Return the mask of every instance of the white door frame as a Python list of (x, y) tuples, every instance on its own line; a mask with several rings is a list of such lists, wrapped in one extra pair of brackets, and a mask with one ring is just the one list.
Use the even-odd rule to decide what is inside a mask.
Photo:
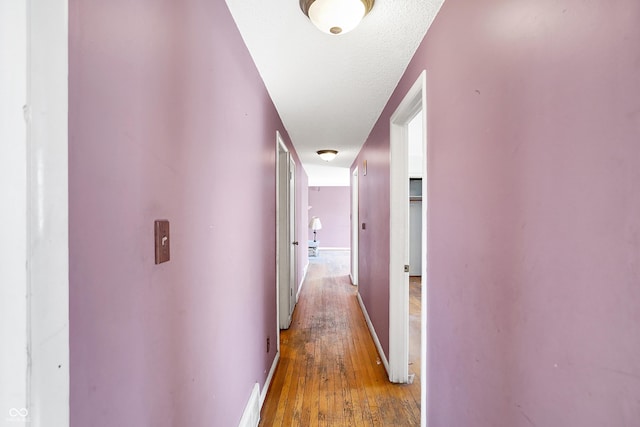
[[(390, 120), (390, 269), (389, 277), (390, 289), (389, 372), (389, 380), (396, 383), (407, 383), (409, 379), (408, 365), (409, 349), (409, 272), (404, 270), (409, 263), (409, 185), (408, 158), (408, 123), (419, 113), (423, 114), (423, 181), (428, 183), (426, 169), (426, 73), (424, 70), (395, 111)], [(426, 239), (427, 223), (425, 214), (427, 205), (428, 191), (423, 190), (423, 234), (422, 238), (423, 260), (426, 259)], [(427, 293), (425, 268), (427, 263), (423, 261), (423, 304)], [(422, 370), (422, 384), (426, 383), (426, 370)], [(423, 305), (423, 319), (427, 306)], [(422, 354), (421, 360), (426, 360), (425, 354)]]
[(33, 425), (69, 425), (69, 298), (68, 123), (68, 0), (29, 0), (28, 4), (29, 28), (29, 63), (28, 94), (30, 123), (28, 127), (29, 150), (28, 161), (29, 199), (28, 204), (29, 226), (29, 304), (31, 371), (29, 407)]
[(356, 286), (358, 285), (359, 253), (359, 188), (358, 167), (356, 167), (352, 173), (351, 182), (351, 271), (350, 275), (352, 284)]
[[(282, 208), (286, 205), (286, 191), (287, 186), (282, 185), (283, 180), (281, 176), (284, 172), (281, 157), (288, 159), (288, 150), (278, 130), (276, 133), (276, 290), (277, 324), (277, 330), (287, 327), (286, 322), (283, 318), (284, 306), (282, 308), (281, 283), (283, 272), (290, 271), (287, 262), (288, 257), (283, 244), (288, 240), (287, 228), (281, 225), (287, 224), (287, 210)], [(280, 350), (279, 339), (278, 340), (278, 351)]]
[[(26, 343), (26, 352), (11, 352), (19, 357), (17, 366), (26, 366), (27, 370), (17, 376), (11, 375), (11, 385), (16, 381), (23, 381), (21, 397), (1, 395), (0, 416), (10, 422), (25, 423), (35, 426), (48, 425), (69, 426), (69, 311), (68, 205), (68, 0), (11, 0), (2, 4), (2, 12), (24, 8), (11, 30), (15, 31), (16, 39), (8, 39), (7, 43), (17, 43), (26, 53), (13, 56), (11, 69), (26, 76), (17, 82), (9, 75), (0, 73), (0, 87), (9, 82), (24, 86), (25, 91), (22, 105), (9, 105), (11, 127), (17, 130), (8, 144), (23, 143), (22, 149), (15, 145), (7, 150), (11, 157), (6, 159), (18, 165), (12, 172), (4, 168), (3, 173), (10, 173), (10, 188), (3, 189), (2, 199), (20, 201), (16, 209), (22, 218), (8, 214), (7, 227), (17, 227), (5, 236), (5, 247), (22, 248), (26, 251), (18, 256), (27, 262), (22, 271), (0, 269), (1, 295), (9, 294), (9, 303), (15, 302), (15, 309), (8, 314), (15, 323), (0, 331), (3, 342)], [(3, 357), (0, 373), (6, 373), (10, 361)], [(13, 196), (5, 199), (5, 191)]]
[(22, 107), (27, 104), (27, 8), (22, 0), (0, 2), (0, 79), (0, 163), (0, 197), (3, 207), (0, 211), (0, 222), (5, 225), (0, 248), (0, 340), (2, 346), (0, 353), (0, 425), (4, 425), (4, 418), (23, 420), (16, 411), (27, 412), (27, 380), (28, 360), (26, 350), (28, 345), (27, 324), (27, 261), (28, 245), (27, 226), (28, 222), (27, 207), (28, 192), (27, 179), (27, 130)]
[(295, 163), (279, 132), (276, 132), (276, 273), (277, 307), (278, 330), (283, 329), (288, 329), (290, 325), (292, 312), (292, 305), (295, 305), (295, 262), (297, 250), (294, 233), (295, 225), (295, 176)]
[(296, 239), (296, 164), (292, 156), (289, 154), (289, 167), (288, 171), (289, 177), (288, 203), (289, 209), (288, 227), (289, 239), (289, 299), (289, 324), (297, 301), (297, 289), (296, 273), (297, 265), (297, 256), (299, 243)]

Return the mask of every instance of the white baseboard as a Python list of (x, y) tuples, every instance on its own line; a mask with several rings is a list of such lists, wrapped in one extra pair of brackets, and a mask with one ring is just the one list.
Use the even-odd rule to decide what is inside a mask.
[(270, 385), (280, 358), (280, 352), (277, 352), (265, 382), (262, 392), (260, 396), (259, 404), (260, 410), (263, 405)]
[(298, 302), (300, 293), (307, 274), (309, 265), (309, 261), (308, 260), (303, 270), (303, 275), (299, 284), (298, 289), (296, 295), (296, 303)]
[(390, 371), (388, 360), (385, 355), (378, 337), (364, 304), (361, 297), (360, 293), (358, 291), (357, 296), (359, 304), (364, 316), (370, 332), (375, 344), (381, 360), (383, 364), (388, 376)]
[(246, 406), (239, 424), (239, 427), (257, 427), (259, 423), (260, 417), (260, 391), (259, 384), (255, 383), (248, 402)]

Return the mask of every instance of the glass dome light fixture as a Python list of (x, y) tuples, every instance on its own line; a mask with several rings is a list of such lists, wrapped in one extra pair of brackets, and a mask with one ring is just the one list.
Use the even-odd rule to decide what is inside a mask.
[(326, 150), (321, 150), (317, 151), (317, 153), (323, 160), (328, 162), (333, 160), (339, 152), (335, 150), (325, 149)]
[(304, 13), (318, 29), (328, 34), (344, 34), (354, 29), (360, 22), (371, 10), (374, 4), (374, 0), (300, 0), (300, 7)]

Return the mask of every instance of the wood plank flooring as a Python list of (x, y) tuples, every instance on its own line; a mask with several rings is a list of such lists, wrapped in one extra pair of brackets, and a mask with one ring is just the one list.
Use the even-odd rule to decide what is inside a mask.
[(414, 382), (419, 384), (421, 380), (420, 372), (421, 366), (420, 362), (421, 340), (421, 277), (417, 276), (411, 276), (409, 284), (410, 299), (409, 316), (409, 328), (410, 333), (409, 340), (409, 373), (415, 375)]
[[(295, 311), (290, 329), (281, 332), (281, 351), (280, 360), (262, 409), (260, 426), (420, 426), (420, 389), (419, 380), (409, 385), (398, 385), (390, 383), (367, 327), (356, 297), (357, 288), (351, 285), (348, 274), (349, 266), (349, 253), (321, 251), (320, 257), (311, 259), (308, 274)], [(419, 359), (409, 369), (415, 373), (419, 365)]]

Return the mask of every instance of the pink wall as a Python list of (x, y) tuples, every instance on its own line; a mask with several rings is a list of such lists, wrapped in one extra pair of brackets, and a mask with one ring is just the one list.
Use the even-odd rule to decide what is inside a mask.
[[(274, 359), (277, 339), (275, 288), (275, 176), (276, 129), (289, 139), (224, 1), (121, 1), (96, 2), (74, 0), (70, 2), (70, 117), (69, 121), (70, 237), (71, 426), (236, 426), (255, 382), (262, 386)], [(156, 266), (153, 257), (153, 219), (171, 220), (171, 262)], [(299, 213), (306, 209), (306, 177), (302, 168), (298, 168)], [(300, 247), (300, 266), (306, 265), (306, 248)], [(300, 227), (299, 239), (306, 239), (306, 227)], [(266, 353), (266, 337), (271, 337), (271, 351)], [(306, 222), (305, 211), (298, 220)]]
[[(321, 247), (344, 248), (350, 248), (350, 187), (324, 187), (309, 187), (308, 196), (309, 194), (309, 219), (313, 216), (319, 217), (323, 228), (317, 232), (317, 237)], [(313, 241), (313, 231), (309, 228), (308, 239)]]
[(535, 2), (447, 0), (362, 150), (357, 164), (368, 159), (368, 176), (360, 178), (362, 221), (369, 223), (362, 235), (360, 266), (361, 293), (384, 346), (388, 349), (388, 170), (389, 118), (422, 70), (427, 68), (429, 245), (428, 250), (429, 427), (472, 426), (555, 426), (588, 427), (637, 425), (640, 413), (640, 190), (640, 4), (637, 0), (602, 3), (577, 0), (543, 0)]

